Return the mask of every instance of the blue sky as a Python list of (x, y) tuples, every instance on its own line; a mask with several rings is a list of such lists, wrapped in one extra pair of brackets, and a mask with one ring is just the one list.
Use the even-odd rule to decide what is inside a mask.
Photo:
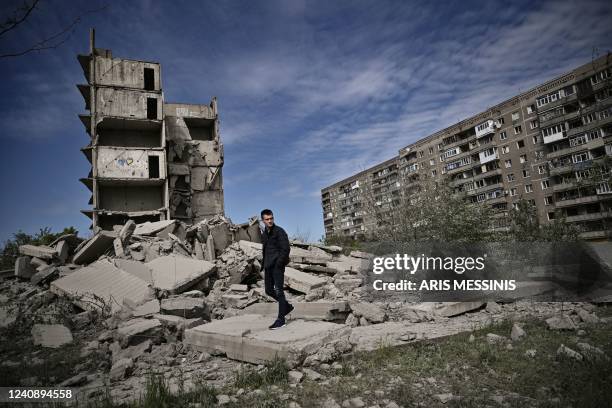
[[(89, 191), (77, 180), (88, 173), (89, 164), (79, 149), (89, 141), (77, 115), (85, 112), (83, 101), (75, 85), (85, 82), (75, 54), (88, 52), (88, 27), (96, 27), (96, 46), (112, 49), (114, 56), (161, 62), (165, 100), (172, 102), (207, 103), (213, 95), (218, 97), (222, 138), (225, 148), (224, 180), (226, 215), (239, 224), (266, 207), (274, 209), (278, 224), (284, 226), (290, 235), (299, 232), (317, 241), (323, 234), (319, 189), (396, 155), (399, 148), (579, 65), (612, 49), (612, 4), (608, 1), (481, 1), (143, 1), (70, 1), (42, 0), (26, 24), (0, 38), (0, 54), (18, 50), (56, 32), (83, 14), (72, 35), (59, 48), (15, 58), (0, 58), (0, 192), (0, 241), (20, 229), (31, 233), (46, 225), (55, 230), (72, 225), (88, 236), (89, 219), (78, 211), (88, 207)], [(10, 0), (0, 6), (3, 17), (17, 1)], [(106, 5), (104, 11), (82, 14)]]

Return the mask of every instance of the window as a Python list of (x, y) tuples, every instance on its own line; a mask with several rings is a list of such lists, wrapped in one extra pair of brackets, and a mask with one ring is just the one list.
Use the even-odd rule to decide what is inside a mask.
[(154, 90), (155, 88), (154, 73), (154, 69), (152, 68), (144, 68), (144, 89), (147, 90)]
[(598, 83), (606, 80), (607, 79), (612, 77), (612, 68), (608, 68), (604, 70), (600, 72), (599, 72), (592, 77), (591, 78), (591, 83), (594, 85), (598, 84)]
[(524, 140), (520, 140), (516, 142), (517, 148), (519, 148), (520, 149), (525, 147)]
[(504, 122), (504, 118), (502, 117), (501, 117), (499, 118), (498, 118), (497, 122), (501, 125), (502, 125), (506, 122)]
[(419, 151), (419, 156), (421, 159), (424, 155), (424, 151)]
[(532, 105), (527, 106), (527, 114), (533, 114), (531, 113), (535, 112), (535, 105), (532, 104)]
[(526, 178), (530, 176), (530, 171), (527, 169), (526, 169), (522, 170), (523, 179), (524, 178)]
[(519, 157), (520, 163), (525, 163), (527, 160), (527, 156), (528, 155), (524, 154)]
[(520, 134), (522, 132), (522, 128), (521, 125), (519, 125), (514, 127), (514, 133), (516, 134)]
[(149, 155), (148, 158), (148, 166), (149, 178), (156, 179), (160, 177), (160, 167), (159, 156), (153, 155)]
[(548, 220), (554, 220), (555, 218), (555, 213), (553, 212), (548, 212), (547, 214)]
[(433, 176), (434, 178), (437, 174), (437, 171), (435, 169), (431, 171), (432, 178)]
[(430, 159), (429, 164), (431, 165), (435, 165), (435, 159)]
[(526, 193), (530, 193), (533, 192), (533, 188), (531, 184), (528, 184), (524, 186), (525, 190)]
[(548, 189), (550, 186), (549, 180), (548, 179), (546, 180), (542, 180), (541, 183), (542, 190)]
[(151, 119), (155, 120), (158, 119), (157, 110), (157, 106), (158, 106), (157, 102), (157, 98), (147, 98), (147, 119)]
[(507, 139), (507, 135), (506, 131), (502, 131), (500, 134), (500, 140), (505, 140)]
[(429, 153), (430, 155), (433, 154), (434, 150), (433, 147), (429, 147)]
[(539, 137), (538, 135), (533, 135), (532, 137), (532, 141), (534, 145), (538, 143)]
[(589, 160), (589, 156), (588, 152), (583, 152), (581, 153), (580, 153), (572, 155), (572, 159), (573, 163), (577, 163)]
[(553, 197), (551, 196), (546, 196), (544, 199), (545, 206), (546, 205), (552, 205), (553, 203)]
[(538, 174), (545, 174), (546, 170), (546, 166), (542, 165), (539, 165), (538, 168)]
[(514, 121), (519, 120), (520, 116), (518, 110), (517, 112), (513, 112), (512, 115), (512, 120)]
[(509, 173), (508, 175), (507, 173), (507, 181), (510, 182), (515, 180), (514, 174), (513, 173)]
[(530, 121), (530, 127), (531, 129), (535, 129), (538, 128), (538, 121), (536, 120), (532, 120), (534, 121)]
[(558, 90), (554, 92), (546, 95), (537, 99), (536, 103), (537, 107), (541, 107), (545, 105), (555, 101), (561, 98), (563, 96), (561, 95), (562, 91)]
[[(517, 194), (517, 188), (511, 188), (510, 191), (510, 196), (516, 196)], [(515, 205), (514, 203), (513, 205)]]
[(512, 166), (512, 162), (509, 158), (508, 160), (505, 160), (505, 167), (507, 168), (511, 168)]
[(508, 145), (504, 146), (502, 146), (502, 154), (510, 153), (509, 152), (510, 150)]

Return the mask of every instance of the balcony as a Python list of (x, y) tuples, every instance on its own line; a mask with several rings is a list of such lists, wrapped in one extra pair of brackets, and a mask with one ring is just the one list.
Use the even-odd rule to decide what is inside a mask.
[(612, 211), (601, 211), (603, 212), (590, 213), (571, 216), (566, 217), (566, 222), (582, 222), (587, 221), (598, 220), (606, 218), (612, 218)]
[(476, 138), (480, 138), (487, 135), (495, 132), (495, 124), (493, 120), (488, 120), (485, 122), (480, 124), (475, 127)]
[(604, 146), (604, 141), (602, 137), (590, 140), (583, 144), (563, 149), (553, 152), (547, 154), (547, 158), (552, 159), (564, 156), (570, 154), (577, 153), (587, 149), (593, 149), (598, 148)]
[(555, 207), (560, 208), (568, 207), (573, 206), (592, 203), (598, 202), (600, 198), (596, 194), (591, 196), (579, 197), (571, 199), (561, 200), (556, 200)]
[(482, 164), (495, 160), (499, 158), (499, 156), (498, 152), (496, 148), (490, 148), (483, 151), (479, 152), (479, 156), (480, 164)]
[(556, 192), (569, 190), (577, 188), (577, 186), (576, 182), (572, 182), (568, 183), (562, 183), (554, 185), (553, 186), (553, 192)]

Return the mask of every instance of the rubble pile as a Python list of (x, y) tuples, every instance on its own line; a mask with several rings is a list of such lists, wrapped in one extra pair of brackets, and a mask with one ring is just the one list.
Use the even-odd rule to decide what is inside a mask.
[[(15, 279), (5, 280), (0, 286), (0, 328), (17, 327), (27, 320), (31, 344), (42, 348), (80, 347), (81, 358), (91, 357), (92, 364), (74, 367), (74, 377), (61, 380), (64, 386), (78, 387), (87, 398), (99, 395), (100, 389), (110, 384), (112, 396), (120, 400), (134, 398), (133, 389), (142, 389), (147, 373), (161, 370), (167, 378), (175, 378), (176, 374), (193, 372), (215, 384), (223, 384), (241, 362), (262, 364), (280, 355), (293, 368), (331, 363), (345, 353), (446, 336), (483, 327), (522, 311), (520, 303), (499, 304), (481, 301), (433, 303), (369, 302), (365, 290), (365, 272), (373, 255), (359, 251), (345, 252), (342, 247), (291, 241), (290, 261), (285, 270), (286, 297), (295, 307), (287, 326), (273, 332), (267, 328), (277, 313), (277, 303), (265, 293), (262, 266), (262, 246), (257, 216), (238, 226), (223, 216), (215, 216), (192, 225), (173, 220), (136, 224), (132, 221), (115, 227), (113, 231), (100, 231), (86, 241), (72, 235), (62, 236), (48, 246), (22, 245), (15, 266)], [(544, 305), (534, 311), (554, 330), (575, 330), (598, 319), (589, 308), (578, 305), (559, 316), (554, 305)], [(526, 336), (518, 325), (510, 334), (514, 341)], [(15, 364), (15, 356), (3, 356), (7, 364)], [(33, 351), (30, 357), (36, 362), (39, 351)], [(37, 383), (29, 377), (23, 384)]]

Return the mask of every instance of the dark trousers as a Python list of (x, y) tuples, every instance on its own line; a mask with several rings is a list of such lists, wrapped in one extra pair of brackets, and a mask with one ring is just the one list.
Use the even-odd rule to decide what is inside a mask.
[(265, 286), (265, 293), (276, 300), (279, 306), (278, 317), (279, 319), (283, 319), (287, 312), (290, 304), (286, 300), (283, 288), (284, 286), (284, 266), (279, 266), (275, 263), (269, 267), (265, 268), (264, 276)]

